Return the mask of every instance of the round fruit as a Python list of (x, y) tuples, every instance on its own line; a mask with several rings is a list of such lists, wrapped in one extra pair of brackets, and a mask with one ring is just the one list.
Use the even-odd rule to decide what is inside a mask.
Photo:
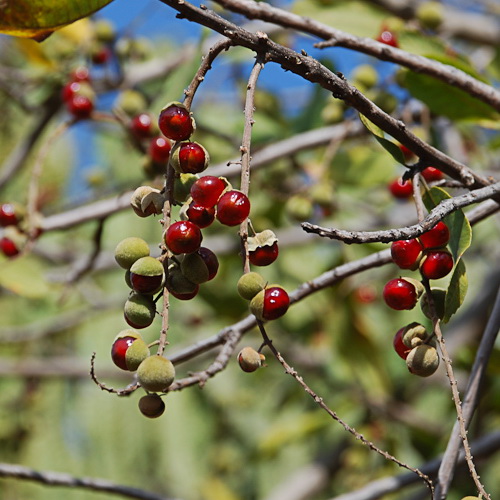
[(167, 230), (165, 234), (165, 242), (170, 251), (175, 254), (190, 253), (196, 252), (200, 247), (202, 240), (202, 235), (198, 226), (192, 222), (188, 221), (179, 221), (172, 224)]
[[(431, 291), (435, 309), (437, 316), (441, 319), (443, 319), (445, 312), (445, 306), (446, 290), (441, 289), (437, 288), (433, 288)], [(420, 303), (421, 309), (423, 313), (427, 318), (432, 319), (429, 304), (427, 298), (427, 293), (424, 293), (421, 299)]]
[(88, 68), (84, 66), (79, 66), (73, 70), (70, 76), (70, 81), (80, 82), (84, 81), (89, 83), (90, 79), (90, 74)]
[(405, 328), (400, 328), (402, 329), (398, 330), (394, 337), (393, 342), (393, 346), (395, 351), (402, 359), (406, 359), (410, 351), (410, 349), (404, 344), (402, 340), (403, 334), (405, 332)]
[(18, 225), (21, 219), (19, 211), (13, 204), (9, 203), (5, 203), (0, 206), (0, 227), (6, 227), (12, 225)]
[(179, 203), (184, 203), (189, 196), (190, 190), (194, 183), (198, 180), (198, 176), (194, 174), (180, 174), (180, 176), (175, 178), (174, 185), (174, 199)]
[(10, 258), (19, 255), (20, 251), (15, 242), (9, 238), (7, 237), (2, 237), (0, 240), (0, 249), (5, 256)]
[(193, 201), (200, 205), (210, 208), (215, 206), (220, 197), (227, 186), (227, 184), (222, 178), (213, 176), (203, 176), (196, 181), (191, 187), (190, 192)]
[(247, 196), (240, 191), (232, 190), (223, 194), (218, 201), (217, 206), (217, 212), (216, 217), (223, 225), (234, 226), (241, 224), (248, 216), (250, 212), (250, 202)]
[(71, 97), (67, 103), (67, 108), (71, 115), (72, 114), (74, 118), (79, 119), (84, 119), (89, 118), (94, 108), (92, 100), (85, 96), (76, 94), (72, 97)]
[(153, 130), (153, 121), (151, 115), (148, 113), (140, 113), (133, 117), (130, 123), (130, 129), (134, 136), (140, 139), (145, 139), (151, 137)]
[(279, 252), (278, 243), (274, 242), (272, 245), (259, 247), (254, 250), (249, 252), (249, 259), (252, 264), (258, 266), (266, 266), (271, 264), (277, 259)]
[(402, 269), (415, 269), (418, 265), (419, 260), (422, 252), (422, 246), (417, 239), (411, 239), (409, 240), (404, 240), (394, 241), (391, 245), (391, 255), (395, 264)]
[(425, 343), (429, 340), (430, 336), (424, 326), (417, 322), (413, 322), (403, 328), (402, 341), (407, 348), (411, 349)]
[(407, 199), (412, 196), (413, 192), (413, 187), (411, 181), (403, 181), (401, 177), (389, 184), (389, 189), (393, 196), (397, 199)]
[(279, 286), (272, 286), (263, 290), (253, 297), (250, 303), (250, 310), (256, 317), (258, 319), (262, 321), (273, 320), (283, 316), (288, 310), (290, 302), (287, 292)]
[(124, 269), (130, 269), (133, 264), (139, 259), (150, 255), (150, 250), (148, 244), (143, 239), (136, 237), (130, 237), (123, 240), (116, 246), (114, 255), (117, 263)]
[(149, 418), (157, 418), (161, 416), (165, 410), (165, 404), (162, 399), (158, 394), (149, 394), (142, 397), (139, 401), (138, 406), (141, 413), (145, 416)]
[(190, 173), (195, 174), (200, 173), (208, 167), (209, 161), (209, 155), (206, 149), (196, 142), (184, 142), (173, 152), (171, 164), (178, 173)]
[(140, 335), (133, 330), (128, 329), (120, 332), (116, 337), (112, 345), (111, 354), (112, 359), (115, 365), (124, 370), (135, 371), (139, 366), (149, 355), (149, 349)]
[(433, 167), (426, 167), (421, 173), (421, 174), (427, 182), (430, 182), (437, 181), (442, 179), (444, 175), (441, 171)]
[(203, 258), (197, 253), (192, 253), (185, 256), (181, 263), (181, 271), (184, 276), (191, 282), (195, 284), (200, 284), (208, 281), (209, 273), (208, 268)]
[(81, 86), (80, 82), (76, 81), (70, 81), (62, 88), (61, 95), (62, 100), (66, 103), (68, 103), (74, 96), (74, 95), (78, 94), (81, 88)]
[(215, 219), (215, 207), (206, 207), (193, 201), (189, 205), (185, 213), (189, 221), (193, 222), (195, 224), (200, 228), (204, 228), (210, 226)]
[(396, 37), (391, 31), (384, 29), (383, 29), (379, 35), (376, 40), (381, 43), (383, 43), (389, 45), (393, 47), (398, 47), (399, 45)]
[(402, 278), (398, 278), (389, 281), (384, 287), (383, 294), (384, 299), (387, 305), (393, 309), (398, 310), (409, 310), (414, 308), (418, 300), (418, 296), (416, 288), (414, 284)]
[(190, 113), (182, 103), (178, 102), (169, 103), (160, 113), (158, 124), (161, 131), (168, 139), (176, 141), (181, 141), (189, 139), (195, 128), (193, 120)]
[(355, 85), (359, 83), (366, 89), (369, 89), (377, 84), (378, 78), (378, 73), (372, 65), (368, 64), (362, 64), (355, 68), (352, 76), (355, 81)]
[(439, 357), (436, 348), (426, 344), (422, 344), (412, 349), (406, 359), (406, 363), (409, 370), (412, 373), (419, 376), (426, 377), (432, 375), (437, 369), (439, 365)]
[(428, 279), (439, 279), (450, 273), (454, 264), (452, 255), (448, 251), (442, 250), (432, 251), (427, 253), (420, 265), (420, 271), (423, 276)]
[[(157, 203), (153, 203), (153, 207), (149, 205), (144, 207), (145, 209), (143, 211), (143, 200), (152, 193), (156, 193), (156, 195), (161, 195), (160, 191), (150, 186), (141, 186), (136, 189), (132, 195), (130, 204), (134, 211), (138, 216), (143, 218), (157, 212)], [(151, 197), (148, 199), (151, 200)]]
[(199, 285), (196, 285), (195, 289), (193, 292), (189, 293), (178, 293), (173, 290), (169, 290), (169, 293), (176, 298), (180, 300), (190, 300), (196, 296), (198, 294), (199, 290)]
[(97, 65), (101, 65), (109, 61), (112, 55), (111, 50), (107, 47), (99, 43), (97, 43), (91, 50), (91, 59), (93, 63)]
[(440, 26), (444, 18), (443, 7), (441, 3), (437, 1), (426, 1), (418, 5), (416, 12), (417, 18), (421, 25), (422, 26), (434, 30)]
[(237, 284), (237, 288), (239, 295), (243, 298), (247, 300), (252, 300), (255, 295), (264, 290), (266, 286), (267, 282), (261, 275), (255, 272), (248, 272), (240, 277)]
[(167, 164), (169, 160), (171, 148), (170, 142), (165, 138), (161, 136), (157, 136), (151, 140), (149, 147), (149, 155), (153, 162), (160, 164)]
[(262, 354), (258, 353), (257, 351), (250, 347), (245, 347), (238, 353), (237, 357), (240, 368), (245, 372), (253, 372), (262, 366), (262, 363), (265, 358)]
[(162, 263), (153, 257), (146, 256), (137, 260), (130, 268), (130, 280), (133, 288), (136, 292), (146, 294), (153, 294), (160, 290), (164, 279), (164, 272)]
[(191, 294), (197, 291), (197, 285), (189, 280), (182, 272), (180, 268), (176, 265), (169, 267), (168, 272), (168, 276), (166, 282), (166, 286), (169, 292), (176, 296), (176, 294), (182, 294), (180, 295)]
[(155, 355), (147, 358), (139, 365), (137, 372), (138, 380), (140, 384), (146, 391), (155, 392), (163, 392), (173, 383), (175, 376), (175, 368), (171, 361), (159, 355)]
[(294, 220), (300, 222), (311, 219), (314, 214), (314, 208), (313, 204), (311, 200), (301, 195), (292, 195), (286, 202), (285, 206), (285, 210), (288, 216)]
[(215, 253), (209, 249), (205, 247), (200, 247), (198, 253), (204, 261), (207, 267), (209, 273), (207, 282), (208, 281), (212, 280), (216, 275), (218, 271), (219, 267), (219, 262)]
[(423, 247), (426, 249), (438, 248), (446, 246), (449, 241), (450, 237), (449, 229), (443, 221), (439, 221), (433, 228), (419, 236), (419, 239)]
[(151, 325), (155, 317), (156, 311), (156, 306), (151, 296), (133, 293), (126, 302), (124, 308), (124, 316), (126, 321), (131, 327), (139, 329), (145, 328), (150, 325)]

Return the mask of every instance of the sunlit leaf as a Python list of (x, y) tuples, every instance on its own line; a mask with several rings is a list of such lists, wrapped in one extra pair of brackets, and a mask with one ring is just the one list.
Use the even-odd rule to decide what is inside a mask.
[(465, 265), (461, 258), (456, 265), (446, 294), (445, 303), (445, 313), (442, 321), (446, 323), (451, 317), (457, 311), (464, 301), (468, 286), (468, 282)]
[(32, 38), (41, 41), (54, 31), (77, 20), (88, 16), (110, 3), (113, 0), (68, 0), (64, 2), (57, 0), (5, 0), (2, 4), (2, 15), (0, 19), (0, 33), (21, 37)]
[[(472, 238), (472, 230), (469, 222), (462, 210), (459, 209), (448, 215), (443, 220), (450, 230), (450, 240), (448, 245), (453, 256), (455, 263), (470, 246)], [(423, 200), (429, 212), (442, 201), (451, 197), (446, 191), (438, 187), (433, 187), (423, 195)]]

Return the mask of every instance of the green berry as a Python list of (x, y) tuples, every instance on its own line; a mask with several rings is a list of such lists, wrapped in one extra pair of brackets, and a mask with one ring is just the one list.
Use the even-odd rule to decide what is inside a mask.
[(174, 199), (179, 203), (183, 203), (187, 200), (190, 195), (191, 186), (198, 180), (199, 176), (194, 174), (186, 173), (182, 173), (175, 179), (174, 186)]
[(247, 300), (252, 300), (254, 296), (264, 289), (267, 283), (265, 279), (258, 273), (254, 272), (248, 272), (250, 273), (243, 274), (238, 281), (237, 288), (239, 295), (243, 298)]
[(138, 367), (137, 374), (138, 380), (140, 384), (146, 391), (155, 392), (163, 392), (173, 383), (175, 376), (175, 368), (171, 361), (159, 355), (147, 357)]
[(209, 280), (209, 271), (207, 266), (204, 260), (199, 253), (193, 253), (191, 254), (187, 254), (182, 261), (180, 269), (183, 275), (191, 282), (195, 284), (200, 284), (205, 282)]
[(416, 12), (417, 18), (421, 26), (434, 30), (438, 28), (442, 23), (444, 18), (443, 7), (441, 3), (436, 1), (426, 1), (419, 5)]
[(360, 83), (365, 89), (369, 89), (376, 85), (378, 80), (378, 73), (372, 65), (367, 64), (363, 64), (355, 68), (353, 73), (354, 85), (357, 87)]
[(132, 293), (126, 302), (124, 308), (124, 316), (127, 323), (134, 328), (141, 329), (151, 325), (155, 317), (156, 311), (156, 307), (151, 295), (144, 295), (136, 293)]
[(435, 347), (425, 344), (421, 344), (411, 350), (406, 359), (407, 366), (410, 372), (418, 376), (427, 377), (433, 374), (437, 369), (439, 365), (439, 356)]
[(179, 267), (176, 265), (171, 267), (170, 265), (167, 279), (166, 286), (169, 291), (181, 295), (194, 293), (197, 288), (197, 284), (192, 282), (184, 275)]
[(144, 111), (147, 107), (147, 103), (145, 97), (141, 93), (134, 90), (124, 90), (119, 96), (116, 101), (115, 106), (119, 108), (129, 116), (132, 117)]
[(115, 260), (123, 269), (130, 269), (137, 260), (143, 257), (149, 256), (150, 250), (148, 244), (143, 239), (136, 237), (129, 237), (120, 242), (115, 249)]

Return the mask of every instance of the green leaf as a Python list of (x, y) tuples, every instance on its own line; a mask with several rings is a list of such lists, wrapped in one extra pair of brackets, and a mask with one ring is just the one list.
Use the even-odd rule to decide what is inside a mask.
[[(472, 230), (469, 222), (462, 210), (459, 209), (448, 215), (443, 219), (450, 231), (450, 240), (448, 245), (452, 254), (454, 261), (457, 262), (463, 254), (470, 246), (472, 238)], [(430, 211), (442, 201), (451, 197), (446, 191), (438, 187), (433, 187), (423, 194), (423, 200), (426, 208)]]
[(80, 19), (88, 16), (110, 3), (113, 0), (68, 0), (64, 2), (60, 0), (7, 0), (2, 3), (2, 15), (0, 21), (0, 32), (9, 35), (27, 38), (34, 38), (41, 41), (54, 31)]
[(453, 120), (462, 120), (495, 119), (499, 116), (491, 107), (471, 96), (462, 90), (451, 86), (447, 83), (436, 79), (428, 75), (416, 73), (412, 71), (406, 71), (401, 73), (401, 78), (400, 83), (409, 90), (412, 95), (426, 104), (434, 114), (445, 116)]
[(446, 324), (451, 317), (459, 308), (463, 304), (468, 286), (468, 282), (465, 265), (461, 258), (457, 263), (449, 284), (445, 299), (445, 312), (442, 321)]
[(396, 161), (404, 165), (405, 165), (405, 161), (404, 156), (401, 150), (398, 145), (391, 141), (385, 138), (384, 133), (381, 129), (369, 120), (365, 115), (359, 114), (360, 120), (364, 125), (374, 136), (377, 141), (381, 144), (383, 148), (391, 154)]

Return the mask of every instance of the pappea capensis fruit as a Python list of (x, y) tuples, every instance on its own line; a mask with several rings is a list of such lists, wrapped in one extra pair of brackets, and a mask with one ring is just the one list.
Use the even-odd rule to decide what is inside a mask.
[(139, 366), (150, 354), (149, 349), (139, 333), (131, 329), (127, 329), (121, 331), (116, 337), (112, 345), (111, 354), (112, 359), (116, 366), (124, 370), (135, 371)]
[(149, 418), (157, 418), (161, 416), (165, 410), (165, 404), (162, 399), (158, 394), (149, 394), (142, 397), (139, 401), (138, 406), (141, 413), (145, 416)]
[(140, 364), (137, 370), (137, 375), (139, 383), (146, 391), (155, 392), (163, 392), (173, 383), (175, 376), (175, 368), (171, 361), (162, 356), (155, 355), (147, 358)]
[(265, 360), (265, 356), (254, 349), (247, 346), (242, 349), (238, 354), (237, 357), (240, 368), (245, 372), (253, 372), (262, 366), (263, 361)]

